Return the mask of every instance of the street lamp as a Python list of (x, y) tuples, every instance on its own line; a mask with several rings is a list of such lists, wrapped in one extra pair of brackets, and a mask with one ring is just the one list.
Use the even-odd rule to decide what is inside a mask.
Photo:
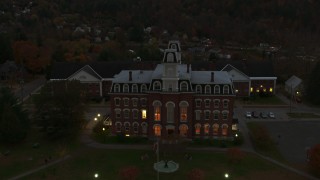
[(226, 179), (229, 178), (229, 174), (227, 173), (225, 173), (224, 176)]
[(98, 172), (97, 174), (96, 172), (94, 175), (95, 178), (98, 178), (99, 176)]

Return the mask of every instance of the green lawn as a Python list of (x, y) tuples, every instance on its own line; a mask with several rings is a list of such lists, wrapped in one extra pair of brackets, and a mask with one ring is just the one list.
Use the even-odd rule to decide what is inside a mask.
[(320, 118), (320, 116), (313, 113), (287, 113), (288, 116), (292, 118)]
[[(136, 166), (140, 171), (138, 178), (140, 180), (145, 180), (156, 179), (156, 172), (153, 168), (153, 164), (156, 160), (155, 152), (144, 150), (115, 150), (93, 149), (87, 149), (76, 156), (61, 163), (31, 175), (23, 179), (77, 179), (94, 179), (94, 174), (99, 173), (99, 179), (119, 179), (118, 171), (123, 167), (130, 166)], [(203, 170), (205, 174), (205, 179), (224, 179), (224, 173), (229, 173), (232, 179), (245, 179), (257, 177), (255, 175), (261, 173), (266, 175), (266, 177), (270, 177), (269, 173), (275, 175), (274, 178), (288, 177), (292, 179), (304, 179), (298, 176), (273, 165), (251, 154), (246, 154), (245, 158), (240, 163), (229, 163), (225, 153), (203, 152), (190, 152), (193, 158), (191, 161), (184, 158), (183, 153), (179, 154), (167, 154), (166, 158), (161, 157), (160, 159), (169, 159), (179, 163), (180, 167), (178, 171), (168, 174), (160, 173), (160, 179), (187, 179), (187, 175), (190, 170), (194, 168), (199, 168)], [(140, 160), (141, 155), (147, 153), (148, 153), (150, 158), (147, 160)]]

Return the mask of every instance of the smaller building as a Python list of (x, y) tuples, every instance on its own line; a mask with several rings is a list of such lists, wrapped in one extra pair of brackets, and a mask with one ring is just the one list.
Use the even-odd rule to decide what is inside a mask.
[(289, 93), (291, 96), (296, 97), (300, 97), (303, 92), (303, 86), (302, 79), (301, 79), (298, 77), (294, 75), (290, 77), (285, 83), (285, 91)]

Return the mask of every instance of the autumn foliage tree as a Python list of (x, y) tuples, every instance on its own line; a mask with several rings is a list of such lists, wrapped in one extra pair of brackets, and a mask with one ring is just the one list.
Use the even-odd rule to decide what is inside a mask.
[(308, 164), (311, 171), (316, 175), (320, 177), (320, 144), (317, 144), (309, 150), (309, 162)]
[(204, 171), (198, 168), (195, 168), (191, 170), (187, 175), (187, 179), (190, 180), (203, 180), (205, 178), (205, 174)]
[(119, 170), (119, 176), (121, 180), (136, 180), (139, 174), (139, 169), (137, 167), (133, 166), (126, 166), (128, 167), (124, 167)]

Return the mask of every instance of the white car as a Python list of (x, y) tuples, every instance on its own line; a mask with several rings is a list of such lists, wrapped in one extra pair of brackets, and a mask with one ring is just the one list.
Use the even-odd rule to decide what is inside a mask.
[(252, 113), (250, 112), (246, 112), (246, 116), (245, 114), (246, 118), (251, 118), (252, 117)]
[(270, 118), (275, 118), (275, 116), (273, 112), (269, 112), (268, 115)]

